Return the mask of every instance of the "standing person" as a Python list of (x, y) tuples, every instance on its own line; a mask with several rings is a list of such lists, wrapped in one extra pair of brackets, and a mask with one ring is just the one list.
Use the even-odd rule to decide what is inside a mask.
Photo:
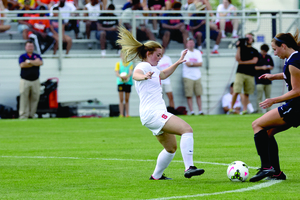
[(275, 134), (286, 130), (292, 127), (298, 127), (300, 123), (299, 115), (300, 113), (300, 57), (299, 49), (300, 43), (299, 33), (298, 29), (293, 37), (291, 33), (278, 33), (272, 40), (271, 45), (274, 51), (274, 55), (286, 60), (283, 70), (283, 73), (273, 74), (265, 74), (259, 77), (261, 79), (276, 80), (280, 80), (284, 79), (288, 88), (288, 92), (278, 97), (271, 98), (267, 99), (260, 103), (260, 106), (265, 109), (271, 107), (273, 104), (278, 103), (285, 102), (285, 104), (277, 108), (275, 108), (266, 113), (251, 124), (254, 132), (254, 139), (257, 151), (261, 161), (261, 169), (257, 174), (250, 179), (250, 182), (255, 182), (261, 180), (266, 177), (270, 177), (271, 179), (286, 180), (286, 175), (281, 171), (279, 161), (277, 143), (274, 136)]
[(21, 68), (20, 94), (20, 98), (19, 117), (21, 119), (34, 118), (37, 108), (39, 100), (40, 94), (40, 83), (39, 79), (40, 71), (40, 66), (44, 64), (40, 55), (33, 52), (34, 50), (34, 45), (32, 41), (27, 41), (25, 44), (25, 49), (26, 53), (22, 54), (19, 58), (19, 64)]
[[(171, 82), (169, 77), (161, 81), (162, 92), (163, 91), (165, 92), (169, 100), (169, 108), (170, 106), (173, 111), (175, 108), (175, 107), (172, 90)], [(167, 68), (171, 66), (172, 64), (171, 58), (169, 56), (165, 55), (165, 48), (162, 48), (162, 57), (159, 62), (157, 66), (157, 68), (161, 71), (162, 71)]]
[[(203, 92), (202, 93), (201, 74), (200, 68), (202, 65), (202, 55), (200, 51), (196, 49), (194, 49), (195, 43), (193, 39), (188, 37), (187, 42), (187, 48), (188, 50), (184, 58), (187, 62), (183, 63), (182, 74), (184, 87), (185, 95), (187, 99), (187, 102), (190, 112), (191, 115), (199, 114), (200, 115), (205, 115), (202, 111), (202, 103), (201, 96)], [(198, 107), (198, 113), (195, 113), (193, 109), (193, 94), (195, 94)], [(182, 56), (185, 51), (185, 50), (181, 52)]]
[[(260, 48), (261, 52), (260, 51), (258, 62), (255, 67), (256, 73), (255, 78), (257, 93), (257, 111), (258, 113), (262, 113), (262, 109), (259, 107), (259, 103), (262, 102), (263, 93), (265, 93), (265, 98), (268, 99), (270, 98), (271, 94), (272, 83), (270, 80), (266, 79), (259, 79), (260, 76), (267, 73), (272, 73), (270, 72), (274, 67), (274, 65), (272, 57), (268, 54), (267, 54), (269, 50), (269, 46), (267, 44), (263, 44)], [(266, 111), (270, 111), (272, 109), (268, 108), (267, 107)]]
[(258, 51), (254, 48), (253, 49), (252, 44), (254, 41), (254, 36), (252, 33), (248, 33), (245, 38), (242, 39), (237, 42), (237, 50), (235, 58), (238, 63), (238, 66), (235, 78), (234, 85), (234, 92), (232, 96), (232, 101), (231, 108), (229, 112), (229, 113), (233, 113), (234, 102), (235, 102), (237, 97), (242, 91), (242, 89), (244, 89), (244, 93), (242, 97), (243, 110), (240, 114), (247, 114), (247, 107), (250, 111), (250, 114), (253, 110), (253, 109), (252, 105), (249, 100), (249, 95), (254, 93), (255, 88), (255, 84), (254, 80), (255, 72), (255, 66), (258, 61), (258, 57), (259, 55)]
[[(117, 78), (117, 83), (119, 95), (119, 99), (120, 101), (119, 105), (120, 117), (124, 117), (124, 93), (125, 95), (125, 109), (126, 117), (129, 117), (129, 99), (131, 91), (131, 87), (133, 83), (132, 78), (133, 67), (133, 63), (132, 62), (128, 62), (124, 63), (123, 61), (122, 61), (121, 61), (117, 62), (115, 67), (115, 71)], [(121, 52), (121, 56), (122, 60), (123, 60), (123, 55)]]
[(164, 148), (159, 155), (157, 160), (156, 167), (153, 174), (151, 175), (150, 180), (167, 180), (171, 179), (163, 175), (164, 170), (168, 167), (174, 156), (177, 148), (177, 144), (175, 135), (180, 135), (181, 137), (180, 145), (185, 167), (184, 177), (188, 178), (205, 173), (203, 169), (197, 169), (193, 164), (193, 131), (190, 125), (183, 120), (167, 111), (165, 103), (162, 97), (162, 91), (160, 83), (160, 79), (165, 79), (171, 75), (181, 63), (185, 62), (184, 57), (188, 51), (186, 49), (178, 61), (163, 71), (159, 71), (156, 67), (162, 56), (162, 46), (158, 43), (154, 41), (149, 41), (143, 44), (137, 41), (132, 35), (132, 34), (123, 27), (119, 27), (119, 35), (120, 39), (117, 41), (122, 47), (122, 52), (125, 52), (124, 61), (128, 62), (137, 57), (142, 60), (135, 68), (133, 74), (133, 78), (135, 81), (135, 87), (140, 99), (140, 116), (142, 124), (152, 131), (153, 134), (162, 145)]

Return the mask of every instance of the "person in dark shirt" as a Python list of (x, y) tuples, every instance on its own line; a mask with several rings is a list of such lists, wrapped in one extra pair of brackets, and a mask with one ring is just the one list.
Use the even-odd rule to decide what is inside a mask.
[[(110, 17), (116, 17), (116, 15), (112, 13), (103, 13), (99, 15), (101, 16), (99, 17), (107, 17), (107, 19), (102, 19), (98, 20), (97, 27), (98, 25), (98, 29), (100, 32), (100, 39), (101, 51), (101, 55), (104, 56), (106, 55), (106, 40), (109, 40), (111, 44), (113, 47), (118, 49), (118, 51), (121, 47), (115, 43), (118, 38), (118, 36), (117, 27), (119, 23), (117, 19), (110, 19)], [(108, 10), (115, 10), (115, 6), (112, 4), (110, 4), (107, 9)]]
[(253, 93), (255, 89), (255, 84), (254, 80), (255, 72), (255, 66), (258, 61), (258, 57), (259, 55), (258, 51), (254, 48), (253, 49), (252, 44), (254, 41), (254, 36), (251, 32), (245, 35), (247, 39), (245, 43), (243, 42), (246, 40), (239, 40), (237, 43), (237, 50), (235, 58), (238, 63), (238, 66), (235, 78), (234, 85), (234, 92), (232, 96), (231, 108), (229, 111), (230, 114), (233, 113), (233, 108), (236, 101), (237, 96), (242, 92), (242, 88), (244, 91), (244, 95), (243, 93), (242, 100), (243, 110), (240, 114), (247, 114), (247, 108), (248, 104), (251, 105), (249, 99), (249, 95)]
[(287, 130), (292, 127), (298, 127), (300, 124), (300, 56), (299, 52), (300, 46), (299, 30), (297, 30), (294, 36), (289, 33), (279, 33), (272, 39), (271, 46), (274, 51), (274, 55), (286, 60), (283, 69), (283, 73), (271, 74), (264, 74), (258, 78), (260, 79), (277, 80), (285, 80), (288, 90), (289, 91), (280, 96), (266, 99), (260, 103), (260, 107), (265, 109), (271, 107), (273, 104), (285, 102), (285, 103), (277, 108), (274, 108), (257, 119), (252, 123), (252, 127), (254, 134), (254, 140), (258, 155), (260, 156), (261, 163), (261, 167), (257, 174), (250, 179), (250, 182), (257, 182), (267, 177), (270, 180), (286, 180), (286, 175), (281, 171), (279, 161), (278, 146), (276, 141), (274, 135), (280, 132)]
[(34, 118), (37, 108), (39, 100), (40, 94), (40, 83), (39, 79), (40, 73), (40, 66), (44, 64), (41, 57), (39, 54), (33, 53), (34, 49), (34, 45), (32, 41), (27, 41), (25, 44), (25, 48), (26, 52), (19, 57), (19, 66), (21, 67), (21, 71), (20, 76), (21, 76), (20, 87), (20, 97), (19, 118), (21, 119)]
[[(166, 49), (168, 45), (170, 41), (170, 40), (174, 40), (180, 43), (183, 43), (185, 49), (188, 36), (188, 32), (185, 27), (184, 20), (180, 19), (167, 19), (161, 21), (161, 27), (159, 31), (159, 35), (162, 39), (162, 46)], [(175, 11), (180, 11), (181, 7), (181, 3), (175, 1), (172, 5), (172, 9)], [(178, 13), (166, 13), (162, 15), (168, 17), (182, 17), (182, 14)]]
[[(266, 44), (264, 44), (260, 46), (261, 51), (259, 55), (259, 59), (258, 62), (255, 67), (256, 72), (255, 79), (256, 86), (257, 92), (257, 111), (258, 113), (262, 113), (262, 109), (259, 107), (259, 103), (262, 102), (262, 98), (264, 93), (265, 93), (265, 98), (270, 98), (271, 92), (271, 87), (272, 87), (271, 83), (273, 83), (269, 80), (265, 79), (259, 79), (260, 76), (267, 73), (270, 74), (272, 69), (274, 68), (274, 65), (272, 57), (268, 54), (267, 54), (269, 50), (269, 46)], [(271, 109), (269, 108), (265, 109), (268, 111)]]

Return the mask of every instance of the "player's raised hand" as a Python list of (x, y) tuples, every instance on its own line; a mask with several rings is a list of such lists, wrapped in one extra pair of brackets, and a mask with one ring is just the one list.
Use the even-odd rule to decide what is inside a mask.
[(185, 49), (182, 54), (180, 58), (177, 62), (179, 63), (177, 64), (183, 64), (181, 63), (186, 62), (186, 60), (184, 60), (184, 58), (188, 51), (188, 49)]

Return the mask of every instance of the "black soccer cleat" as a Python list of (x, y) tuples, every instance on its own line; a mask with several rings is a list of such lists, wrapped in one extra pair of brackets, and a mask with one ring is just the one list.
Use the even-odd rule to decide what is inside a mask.
[(148, 179), (150, 180), (172, 180), (172, 178), (170, 178), (166, 177), (164, 174), (158, 179), (153, 178), (152, 174), (150, 178)]
[(280, 173), (276, 175), (275, 173), (274, 175), (267, 177), (266, 181), (267, 180), (286, 180), (287, 178), (285, 174), (284, 174), (282, 170)]
[(276, 170), (272, 167), (270, 168), (260, 168), (256, 175), (251, 178), (250, 181), (251, 182), (256, 182), (261, 180), (267, 177), (272, 176), (274, 175), (275, 171)]
[(189, 169), (186, 170), (184, 174), (185, 178), (191, 178), (193, 176), (197, 176), (202, 174), (206, 171), (203, 169), (196, 169), (198, 168), (194, 166), (190, 166)]

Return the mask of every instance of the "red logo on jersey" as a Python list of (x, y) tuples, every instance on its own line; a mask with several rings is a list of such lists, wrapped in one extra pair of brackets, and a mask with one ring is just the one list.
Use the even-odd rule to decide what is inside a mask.
[(163, 114), (162, 117), (163, 119), (167, 119), (169, 117), (167, 115)]

